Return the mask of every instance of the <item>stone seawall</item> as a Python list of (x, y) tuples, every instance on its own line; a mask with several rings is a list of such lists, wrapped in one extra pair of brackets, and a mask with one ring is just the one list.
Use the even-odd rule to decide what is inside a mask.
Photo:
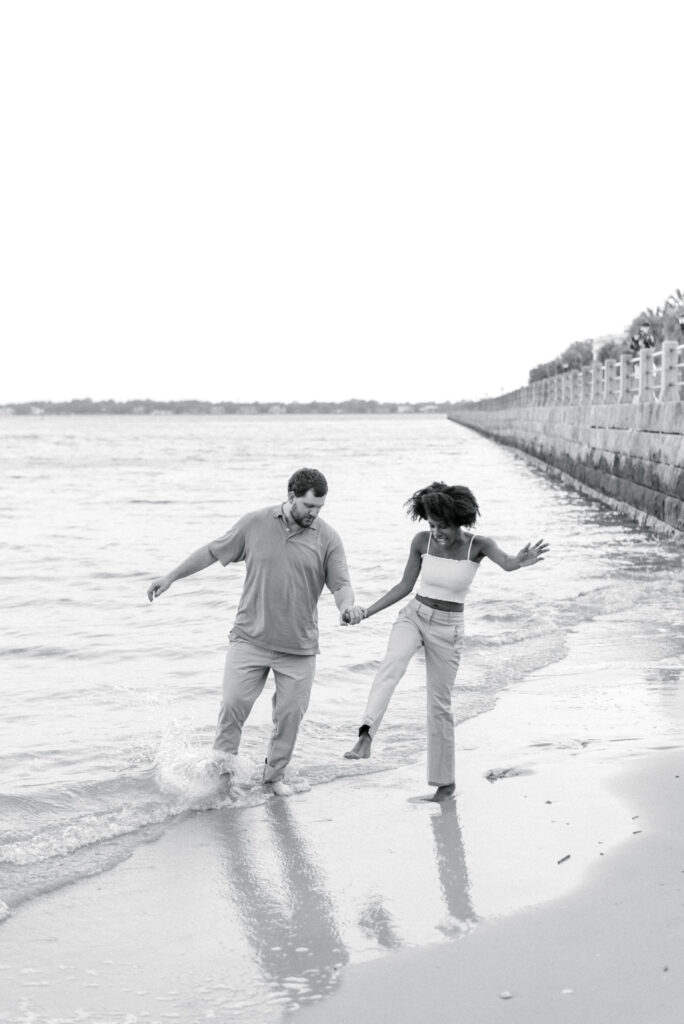
[(684, 401), (630, 404), (522, 406), (494, 409), (466, 407), (451, 414), (449, 418), (519, 450), (579, 489), (659, 531), (684, 535)]

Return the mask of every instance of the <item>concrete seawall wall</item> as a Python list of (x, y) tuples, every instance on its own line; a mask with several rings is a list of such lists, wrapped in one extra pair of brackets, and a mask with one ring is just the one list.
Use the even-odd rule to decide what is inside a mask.
[(583, 492), (602, 501), (659, 531), (684, 535), (684, 401), (659, 402), (655, 401), (635, 404), (568, 405), (512, 405), (508, 408), (486, 409), (469, 406), (450, 415), (451, 420), (472, 428), (499, 442), (513, 446)]

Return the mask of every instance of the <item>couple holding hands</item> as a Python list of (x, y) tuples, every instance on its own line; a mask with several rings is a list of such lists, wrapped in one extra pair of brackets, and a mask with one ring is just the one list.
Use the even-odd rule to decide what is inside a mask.
[(245, 514), (226, 534), (198, 549), (168, 574), (152, 582), (146, 594), (151, 602), (175, 582), (220, 561), (222, 565), (245, 561), (246, 571), (242, 594), (230, 636), (223, 681), (223, 693), (210, 767), (220, 774), (230, 774), (233, 757), (238, 753), (242, 728), (272, 669), (274, 677), (273, 724), (262, 779), (278, 796), (290, 793), (282, 777), (292, 756), (300, 724), (308, 706), (318, 650), (317, 604), (324, 585), (332, 592), (342, 621), (354, 626), (410, 595), (419, 581), (417, 594), (402, 608), (392, 628), (385, 656), (372, 684), (356, 744), (344, 756), (351, 759), (366, 758), (393, 693), (414, 654), (423, 647), (426, 661), (428, 784), (437, 788), (431, 799), (442, 800), (454, 793), (454, 727), (450, 702), (464, 638), (463, 613), (466, 595), (485, 557), (509, 572), (541, 561), (549, 546), (542, 540), (524, 546), (515, 556), (506, 554), (493, 539), (472, 533), (480, 509), (470, 489), (436, 482), (416, 492), (406, 503), (409, 518), (426, 522), (428, 528), (415, 534), (401, 580), (368, 608), (356, 606), (342, 542), (336, 531), (319, 516), (329, 490), (324, 475), (316, 469), (302, 468), (289, 477), (286, 502)]

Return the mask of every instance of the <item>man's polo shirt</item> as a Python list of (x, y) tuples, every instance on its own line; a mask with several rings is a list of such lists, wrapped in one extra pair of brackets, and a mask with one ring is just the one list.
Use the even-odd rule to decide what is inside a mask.
[(317, 604), (324, 585), (334, 592), (350, 583), (344, 548), (337, 532), (325, 521), (317, 518), (312, 525), (297, 532), (288, 532), (281, 506), (270, 507), (245, 514), (226, 534), (209, 544), (209, 550), (223, 564), (244, 561), (246, 565), (245, 582), (230, 638), (247, 640), (260, 647), (281, 652), (306, 655), (319, 653)]

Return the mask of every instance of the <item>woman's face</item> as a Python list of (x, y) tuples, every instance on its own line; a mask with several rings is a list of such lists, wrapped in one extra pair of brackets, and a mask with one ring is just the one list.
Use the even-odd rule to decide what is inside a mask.
[(448, 547), (461, 537), (461, 530), (460, 526), (448, 525), (429, 516), (427, 522), (430, 529), (431, 535), (435, 542), (443, 546)]

